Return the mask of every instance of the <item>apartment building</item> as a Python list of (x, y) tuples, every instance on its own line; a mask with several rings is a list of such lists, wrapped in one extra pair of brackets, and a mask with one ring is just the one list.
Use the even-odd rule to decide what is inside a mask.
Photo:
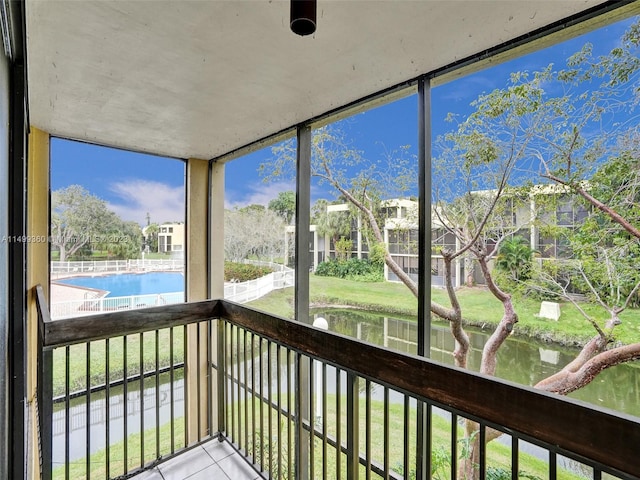
[[(432, 425), (450, 418), (445, 448), (461, 449), (459, 420), (478, 426), (478, 439), (503, 431), (510, 479), (519, 477), (524, 444), (535, 443), (551, 479), (562, 478), (564, 457), (574, 459), (591, 478), (639, 479), (640, 419), (496, 379), (445, 366), (424, 357), (426, 335), (418, 335), (418, 356), (377, 347), (313, 327), (309, 311), (309, 275), (295, 275), (294, 322), (224, 300), (224, 252), (225, 164), (289, 137), (296, 141), (296, 272), (306, 272), (313, 266), (309, 251), (311, 129), (410, 95), (416, 100), (420, 168), (428, 164), (431, 87), (640, 13), (640, 2), (606, 0), (406, 2), (354, 1), (318, 1), (317, 16), (300, 23), (290, 13), (316, 2), (260, 1), (82, 1), (6, 0), (0, 3), (0, 27), (4, 49), (0, 55), (0, 237), (0, 313), (0, 480), (49, 480), (53, 478), (166, 478), (157, 469), (174, 460), (170, 478), (283, 478), (361, 478), (365, 476), (430, 478), (434, 447)], [(61, 137), (186, 161), (185, 303), (53, 321), (49, 317), (49, 244), (39, 241), (49, 234), (50, 138)], [(389, 224), (388, 239), (413, 273), (411, 238), (391, 233), (400, 229)], [(332, 432), (315, 415), (313, 398), (336, 399)], [(491, 449), (482, 444), (475, 452), (478, 478), (488, 477)], [(398, 431), (374, 424), (393, 410), (405, 408)], [(418, 332), (429, 332), (429, 314), (421, 295), (417, 321)], [(86, 379), (71, 385), (72, 362), (80, 358)], [(422, 182), (418, 198), (428, 206), (431, 196)], [(83, 424), (82, 436), (71, 439), (71, 428)], [(132, 354), (139, 353), (139, 369), (131, 369)], [(70, 449), (81, 448), (79, 460), (71, 461)], [(169, 388), (160, 389), (159, 377), (167, 377)], [(393, 222), (403, 221), (401, 203)], [(63, 437), (53, 445), (54, 426)], [(160, 352), (171, 360), (160, 367)], [(359, 241), (359, 255), (367, 254), (363, 241)], [(105, 415), (93, 414), (100, 401)], [(397, 465), (388, 458), (401, 450)], [(154, 345), (143, 352), (142, 339)], [(455, 456), (450, 475), (456, 479)], [(582, 215), (572, 209), (572, 222)], [(417, 273), (429, 281), (424, 267)]]
[[(578, 198), (566, 192), (566, 188), (555, 185), (536, 185), (528, 194), (516, 199), (504, 196), (498, 223), (486, 228), (485, 241), (490, 249), (498, 238), (520, 236), (528, 242), (539, 260), (570, 258), (571, 253), (567, 235), (563, 234), (562, 229), (573, 230), (589, 215), (589, 208)], [(380, 213), (383, 220), (385, 245), (394, 260), (414, 281), (418, 281), (418, 202), (410, 199), (389, 199), (381, 202)], [(431, 214), (431, 286), (444, 286), (444, 265), (442, 250), (456, 251), (461, 248), (460, 240), (443, 222), (435, 210)], [(352, 243), (351, 258), (367, 258), (369, 249), (361, 215), (355, 214), (348, 204), (337, 204), (326, 207), (329, 214), (341, 214), (349, 216), (351, 227), (348, 237)], [(468, 281), (478, 284), (484, 283), (481, 273), (474, 265), (474, 260), (467, 255), (454, 260), (452, 281), (456, 288)], [(315, 224), (312, 229), (313, 239), (311, 247), (315, 261), (314, 267), (325, 258), (336, 258), (336, 252), (333, 237), (319, 235)], [(399, 281), (396, 275), (385, 264), (385, 278), (389, 281)], [(473, 195), (490, 195), (491, 191), (477, 191)], [(555, 230), (555, 234), (551, 235), (550, 230)], [(468, 272), (472, 277), (467, 280)]]
[(183, 252), (184, 248), (185, 232), (185, 227), (184, 223), (166, 223), (158, 226), (158, 252), (160, 253)]

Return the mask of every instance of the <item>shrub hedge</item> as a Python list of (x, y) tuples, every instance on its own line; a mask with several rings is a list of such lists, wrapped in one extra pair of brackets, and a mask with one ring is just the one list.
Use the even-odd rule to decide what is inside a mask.
[(256, 279), (266, 275), (272, 272), (272, 268), (249, 264), (229, 262), (225, 262), (225, 281), (232, 281), (243, 282)]
[(384, 281), (383, 267), (379, 264), (375, 264), (366, 259), (351, 258), (346, 260), (331, 259), (327, 261), (320, 263), (316, 269), (315, 274), (320, 276), (335, 277), (357, 281), (372, 282)]

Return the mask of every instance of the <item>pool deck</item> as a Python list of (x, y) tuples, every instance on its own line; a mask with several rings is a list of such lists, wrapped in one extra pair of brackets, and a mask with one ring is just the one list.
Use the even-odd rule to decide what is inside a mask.
[[(69, 279), (81, 277), (105, 277), (115, 275), (123, 275), (155, 273), (166, 273), (163, 270), (145, 271), (132, 271), (127, 271), (73, 272), (68, 272), (51, 274), (50, 293), (50, 301), (51, 315), (52, 319), (66, 318), (89, 314), (98, 313), (95, 309), (96, 303), (86, 304), (108, 296), (110, 292), (99, 288), (81, 286), (68, 284), (65, 282)], [(102, 312), (109, 311), (109, 305), (103, 308), (101, 304), (99, 311)], [(183, 273), (172, 270), (167, 273)], [(163, 303), (168, 302), (164, 298)], [(93, 308), (87, 309), (87, 305)], [(117, 295), (113, 295), (113, 297), (120, 297)], [(129, 295), (124, 295), (124, 297), (129, 297)]]
[(107, 294), (108, 292), (91, 288), (67, 285), (53, 281), (51, 282), (50, 299), (51, 303), (74, 301), (78, 301), (87, 299), (87, 294), (92, 294), (92, 298), (98, 298)]

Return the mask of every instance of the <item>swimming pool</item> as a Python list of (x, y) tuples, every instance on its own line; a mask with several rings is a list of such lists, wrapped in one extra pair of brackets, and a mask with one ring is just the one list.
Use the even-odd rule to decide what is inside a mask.
[(83, 276), (60, 279), (58, 283), (109, 291), (108, 297), (113, 297), (180, 292), (184, 292), (184, 277), (182, 273), (172, 272), (149, 272), (151, 273), (129, 274), (122, 274), (99, 276)]

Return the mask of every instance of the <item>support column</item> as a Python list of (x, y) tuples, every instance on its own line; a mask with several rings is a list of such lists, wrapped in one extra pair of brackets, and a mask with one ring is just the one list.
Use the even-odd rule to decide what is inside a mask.
[[(10, 416), (10, 381), (11, 377), (9, 348), (10, 344), (10, 314), (9, 287), (8, 282), (0, 290), (0, 479), (10, 478), (10, 446), (11, 441), (9, 432), (11, 423)], [(0, 204), (0, 238), (7, 238), (9, 234), (9, 200), (10, 128), (10, 111), (9, 107), (10, 97), (10, 81), (8, 59), (0, 55), (0, 188), (3, 200)], [(0, 278), (9, 279), (9, 242), (0, 242)]]
[(539, 232), (537, 224), (538, 219), (537, 216), (537, 208), (535, 195), (532, 191), (529, 195), (530, 196), (529, 207), (530, 239), (530, 248), (537, 251), (540, 246), (538, 243), (538, 232)]
[[(309, 277), (310, 201), (311, 151), (311, 128), (307, 126), (299, 126), (297, 132), (296, 207), (295, 256), (295, 320), (307, 324), (311, 323), (309, 316), (309, 291), (310, 281)], [(307, 480), (309, 476), (309, 445), (313, 438), (304, 427), (305, 422), (310, 422), (309, 369), (309, 359), (299, 354), (296, 358), (296, 413), (297, 411), (295, 477), (300, 480)]]
[[(210, 183), (209, 254), (210, 298), (217, 299), (224, 299), (224, 208), (225, 186), (225, 163), (210, 163)], [(224, 377), (221, 371), (224, 367), (225, 358), (223, 325), (219, 321), (217, 326), (212, 329), (211, 347), (212, 351), (212, 358), (218, 366), (217, 370), (211, 370), (213, 376), (212, 383), (212, 396), (211, 400), (212, 410), (211, 426), (212, 432), (220, 432), (226, 430), (224, 419), (225, 418), (224, 403), (225, 396)]]
[(300, 322), (309, 324), (309, 275), (310, 263), (309, 259), (310, 221), (310, 197), (311, 157), (311, 129), (307, 126), (299, 126), (297, 137), (297, 166), (296, 173), (297, 177), (296, 202), (296, 217), (295, 221), (296, 231), (295, 255), (296, 259), (295, 265), (296, 269), (295, 276), (295, 319)]
[(317, 268), (319, 262), (318, 261), (318, 248), (319, 236), (317, 230), (314, 229), (313, 236), (313, 269), (314, 273)]
[(186, 184), (186, 253), (186, 300), (190, 302), (208, 299), (208, 271), (207, 267), (208, 247), (208, 234), (207, 230), (208, 220), (209, 186), (209, 164), (207, 160), (189, 159), (187, 163)]
[(362, 260), (363, 256), (363, 247), (362, 224), (362, 218), (360, 212), (358, 213), (357, 222), (357, 258)]
[(224, 220), (225, 178), (225, 164), (221, 163), (212, 163), (211, 168), (210, 211), (210, 244), (209, 248), (210, 254), (210, 298), (219, 299), (224, 298)]
[[(28, 413), (29, 417), (28, 423), (31, 427), (28, 431), (28, 475), (32, 478), (39, 478), (40, 474), (39, 455), (44, 452), (38, 452), (39, 445), (37, 428), (38, 420), (36, 404), (37, 384), (38, 359), (37, 344), (38, 320), (34, 287), (39, 284), (43, 287), (45, 298), (50, 299), (49, 282), (49, 253), (48, 236), (49, 232), (50, 188), (49, 181), (50, 161), (49, 134), (31, 126), (28, 149), (27, 208), (27, 223), (26, 234), (28, 241), (26, 245), (27, 311), (26, 340), (27, 354), (26, 388)], [(43, 438), (43, 449), (47, 448), (46, 442), (52, 440)]]
[(419, 172), (419, 256), (418, 260), (419, 274), (418, 319), (418, 355), (430, 357), (431, 303), (431, 284), (432, 202), (432, 187), (431, 170), (432, 166), (431, 151), (431, 123), (430, 119), (431, 111), (430, 80), (423, 77), (418, 81), (418, 150)]
[[(185, 284), (186, 300), (190, 302), (208, 299), (209, 288), (208, 273), (208, 235), (209, 161), (189, 158), (186, 167), (186, 229), (185, 233), (186, 257)], [(206, 324), (200, 325), (188, 325), (187, 330), (188, 353), (185, 362), (185, 382), (187, 389), (187, 407), (188, 411), (187, 434), (188, 443), (196, 442), (210, 434), (212, 411), (209, 401), (210, 393), (211, 370), (208, 364), (208, 349), (210, 344), (209, 331)]]
[[(431, 148), (431, 110), (430, 79), (423, 77), (418, 80), (418, 135), (419, 179), (419, 253), (418, 261), (419, 277), (418, 312), (418, 355), (430, 358), (431, 332), (431, 313), (430, 309), (431, 299), (432, 217), (432, 184), (431, 171), (432, 167)], [(429, 478), (431, 470), (431, 407), (426, 404), (419, 402), (417, 407), (416, 478)]]

